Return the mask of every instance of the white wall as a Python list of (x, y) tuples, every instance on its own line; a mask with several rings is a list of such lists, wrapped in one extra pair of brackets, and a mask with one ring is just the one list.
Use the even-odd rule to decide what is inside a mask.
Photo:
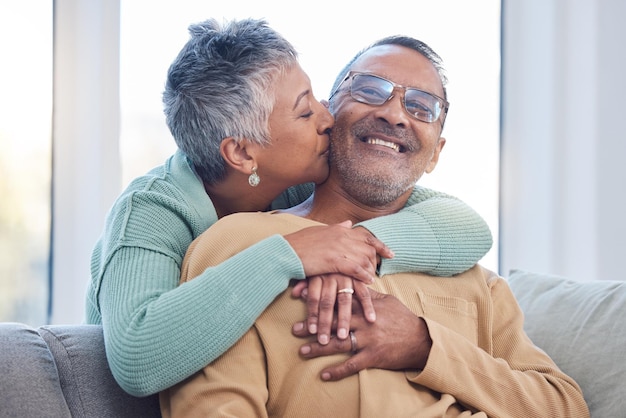
[(500, 267), (502, 275), (514, 268), (564, 275), (580, 280), (605, 279), (624, 280), (622, 257), (626, 256), (626, 166), (623, 161), (626, 156), (626, 137), (623, 126), (626, 91), (626, 55), (622, 42), (626, 35), (623, 19), (626, 14), (626, 2), (618, 0), (581, 0), (574, 2), (563, 0), (503, 0), (502, 41), (502, 86)]

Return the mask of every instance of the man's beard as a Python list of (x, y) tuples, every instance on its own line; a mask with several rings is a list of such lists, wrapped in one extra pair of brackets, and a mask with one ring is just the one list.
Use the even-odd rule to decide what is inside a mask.
[(353, 199), (362, 204), (372, 207), (378, 207), (385, 206), (395, 201), (408, 190), (413, 188), (415, 184), (405, 173), (399, 173), (390, 175), (388, 172), (375, 172), (373, 167), (369, 167), (355, 155), (348, 155), (344, 152), (331, 151), (330, 157), (331, 170), (335, 170), (338, 178), (340, 179), (342, 189), (348, 193)]
[[(419, 148), (419, 143), (413, 135), (405, 130), (399, 130), (371, 120), (364, 119), (354, 124), (351, 130), (347, 130), (341, 126), (340, 120), (336, 123), (331, 136), (331, 149), (329, 161), (332, 170), (336, 171), (337, 178), (340, 180), (342, 189), (358, 202), (371, 207), (379, 207), (387, 205), (395, 201), (403, 194), (414, 187), (417, 180), (409, 167), (399, 167), (391, 168), (384, 165), (382, 159), (389, 159), (389, 154), (381, 150), (381, 162), (370, 164), (354, 151), (347, 141), (354, 141), (370, 132), (383, 132), (392, 137), (402, 138), (408, 152), (416, 152)], [(370, 158), (374, 158), (376, 151), (372, 150), (368, 153)], [(377, 168), (383, 168), (379, 171), (373, 171)]]

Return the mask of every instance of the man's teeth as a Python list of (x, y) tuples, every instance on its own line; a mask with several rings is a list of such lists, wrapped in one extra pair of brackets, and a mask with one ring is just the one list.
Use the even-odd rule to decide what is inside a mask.
[(368, 138), (366, 142), (369, 144), (385, 146), (390, 148), (396, 151), (396, 152), (400, 152), (400, 147), (399, 145), (392, 142), (385, 141), (377, 138)]

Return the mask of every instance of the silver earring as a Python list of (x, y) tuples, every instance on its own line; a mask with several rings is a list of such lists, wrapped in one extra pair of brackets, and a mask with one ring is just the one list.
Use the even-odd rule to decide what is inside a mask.
[(257, 187), (260, 182), (260, 178), (257, 173), (257, 167), (253, 167), (252, 169), (252, 173), (250, 175), (248, 179), (249, 185), (252, 187)]

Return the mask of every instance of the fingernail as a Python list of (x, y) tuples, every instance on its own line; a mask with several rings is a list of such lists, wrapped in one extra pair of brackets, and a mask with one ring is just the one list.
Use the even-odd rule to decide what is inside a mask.
[(374, 313), (369, 313), (367, 316), (369, 321), (371, 322), (375, 322), (376, 318), (376, 314)]
[(308, 291), (306, 287), (305, 289), (302, 290), (301, 294), (302, 298), (305, 298), (306, 299), (308, 295)]
[(339, 328), (337, 332), (337, 336), (341, 339), (343, 339), (347, 338), (348, 333), (347, 329), (343, 328)]
[(300, 353), (304, 355), (306, 355), (310, 353), (311, 351), (311, 347), (307, 345), (300, 347)]
[(322, 373), (321, 376), (322, 380), (329, 380), (331, 376), (330, 373), (326, 372)]
[(293, 329), (294, 331), (298, 332), (303, 330), (304, 328), (304, 323), (302, 322), (298, 322), (294, 324)]
[(328, 335), (323, 334), (321, 335), (320, 335), (318, 340), (320, 344), (324, 345), (328, 344), (329, 340), (329, 339)]
[(309, 325), (309, 333), (312, 334), (316, 334), (317, 332), (317, 326), (316, 324), (313, 324)]

